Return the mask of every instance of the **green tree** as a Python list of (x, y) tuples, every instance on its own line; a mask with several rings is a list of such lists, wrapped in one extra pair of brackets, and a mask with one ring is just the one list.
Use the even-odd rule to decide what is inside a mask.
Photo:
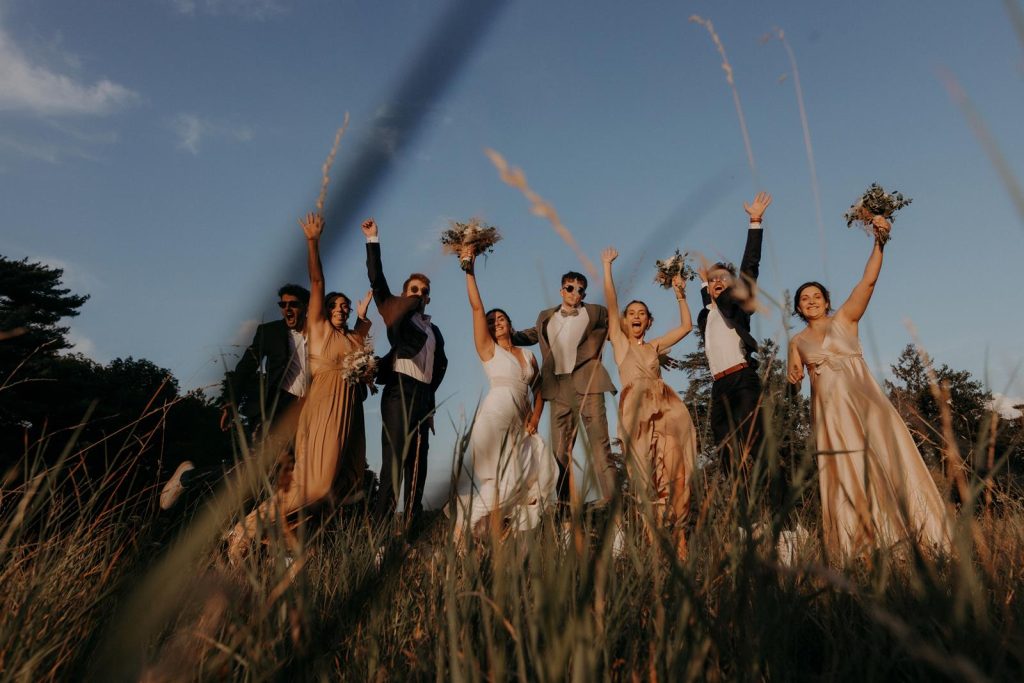
[(41, 264), (0, 258), (0, 331), (19, 331), (0, 340), (0, 475), (11, 465), (40, 452), (46, 460), (56, 457), (91, 405), (96, 405), (88, 422), (82, 426), (75, 449), (87, 449), (86, 466), (91, 470), (103, 470), (113, 458), (138, 456), (142, 475), (156, 467), (165, 454), (173, 463), (185, 458), (209, 462), (230, 453), (229, 438), (218, 429), (219, 409), (200, 390), (181, 396), (178, 383), (170, 372), (145, 359), (119, 358), (104, 366), (80, 354), (59, 353), (70, 348), (63, 319), (75, 316), (89, 296), (73, 294), (61, 284), (62, 270)]
[(12, 260), (0, 255), (0, 331), (6, 333), (0, 343), (0, 449), (16, 444), (24, 428), (38, 422), (45, 413), (51, 397), (45, 385), (54, 383), (51, 373), (58, 352), (71, 347), (67, 338), (68, 328), (59, 324), (65, 318), (77, 316), (88, 295), (75, 295), (62, 285), (63, 270), (27, 260)]
[(928, 369), (932, 367), (936, 381), (947, 384), (950, 393), (949, 406), (953, 432), (961, 454), (968, 463), (977, 462), (975, 448), (979, 436), (988, 423), (991, 413), (988, 408), (993, 396), (967, 371), (955, 370), (944, 364), (937, 366), (927, 354), (919, 353), (913, 344), (908, 344), (892, 366), (894, 380), (884, 382), (890, 399), (906, 422), (923, 456), (937, 462), (941, 459), (944, 441), (942, 434), (942, 412), (933, 395)]

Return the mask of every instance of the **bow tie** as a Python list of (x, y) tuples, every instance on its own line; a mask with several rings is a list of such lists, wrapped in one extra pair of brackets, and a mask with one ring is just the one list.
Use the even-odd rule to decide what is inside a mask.
[(574, 308), (567, 311), (564, 307), (559, 309), (559, 311), (562, 317), (574, 317), (579, 315), (579, 308)]

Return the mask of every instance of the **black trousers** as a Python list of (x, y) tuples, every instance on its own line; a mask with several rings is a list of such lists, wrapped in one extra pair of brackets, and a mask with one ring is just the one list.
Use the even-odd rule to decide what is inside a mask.
[(434, 409), (434, 396), (430, 386), (401, 373), (395, 373), (396, 381), (385, 385), (381, 400), (382, 434), (382, 458), (379, 495), (375, 508), (375, 516), (381, 520), (394, 511), (399, 485), (404, 482), (403, 495), (406, 513), (417, 517), (422, 511), (422, 500), (427, 471), (427, 459), (430, 432), (428, 424)]
[(743, 451), (749, 449), (750, 457), (755, 457), (760, 449), (762, 433), (759, 414), (757, 410), (761, 392), (761, 384), (756, 369), (749, 367), (714, 381), (712, 388), (712, 402), (710, 420), (715, 441), (719, 450), (720, 460), (723, 471), (730, 472), (741, 463)]

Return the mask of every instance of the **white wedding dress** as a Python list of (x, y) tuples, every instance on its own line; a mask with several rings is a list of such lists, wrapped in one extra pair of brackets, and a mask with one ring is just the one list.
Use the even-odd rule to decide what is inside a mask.
[(465, 456), (455, 498), (452, 503), (456, 511), (456, 523), (468, 533), (481, 518), (497, 510), (512, 528), (523, 530), (535, 527), (553, 495), (557, 474), (554, 460), (546, 451), (543, 440), (537, 435), (526, 435), (523, 425), (530, 410), (529, 388), (538, 371), (533, 354), (521, 349), (528, 361), (525, 369), (515, 355), (496, 344), (493, 357), (482, 364), (490, 382), (490, 389), (482, 401), (474, 420), (469, 449)]

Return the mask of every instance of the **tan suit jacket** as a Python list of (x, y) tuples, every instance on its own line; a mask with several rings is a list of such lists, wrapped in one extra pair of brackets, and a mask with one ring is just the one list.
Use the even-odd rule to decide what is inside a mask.
[[(616, 390), (602, 361), (603, 348), (608, 334), (608, 313), (604, 306), (593, 304), (583, 304), (589, 318), (588, 325), (577, 347), (576, 364), (572, 373), (573, 383), (578, 394), (588, 394), (610, 392), (615, 393)], [(540, 371), (541, 395), (544, 400), (552, 400), (556, 398), (557, 384), (555, 378), (554, 363), (547, 332), (548, 324), (552, 316), (558, 314), (560, 306), (540, 312), (535, 327), (515, 332), (512, 337), (513, 344), (520, 346), (529, 346), (540, 343), (542, 362)]]

